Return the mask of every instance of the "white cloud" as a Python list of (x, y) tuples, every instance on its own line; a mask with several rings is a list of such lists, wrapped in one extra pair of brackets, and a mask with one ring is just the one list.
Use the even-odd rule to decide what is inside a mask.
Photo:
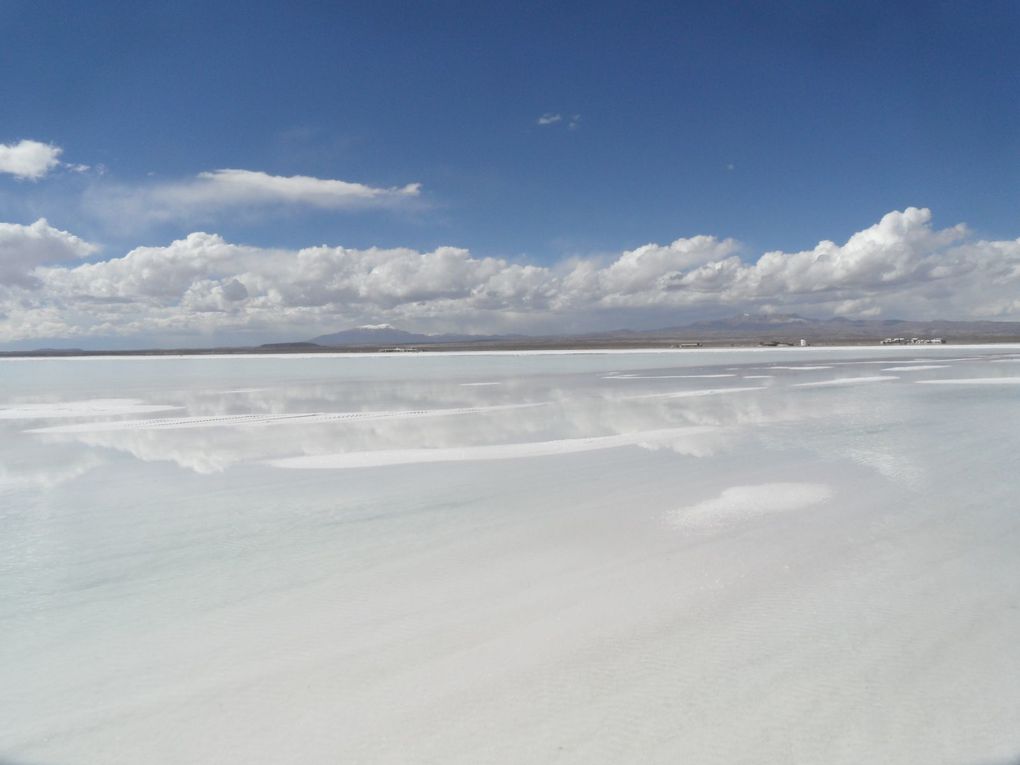
[(14, 144), (0, 144), (0, 173), (10, 174), (20, 179), (37, 180), (43, 177), (60, 164), (59, 159), (62, 148), (32, 140), (22, 140)]
[(74, 261), (94, 253), (99, 248), (69, 233), (50, 226), (44, 218), (30, 225), (0, 223), (0, 286), (14, 286), (31, 289), (39, 287), (41, 283), (33, 273), (38, 266)]
[(207, 220), (224, 211), (243, 209), (264, 209), (270, 206), (308, 207), (331, 210), (388, 207), (404, 204), (421, 196), (421, 183), (412, 183), (399, 187), (381, 188), (347, 181), (306, 176), (274, 176), (264, 172), (238, 169), (221, 169), (201, 173), (190, 179), (133, 186), (102, 184), (91, 190), (86, 205), (94, 212), (108, 218), (119, 219), (127, 216), (135, 220), (159, 221), (192, 219)]
[(420, 195), (420, 184), (409, 184), (399, 188), (376, 188), (357, 183), (303, 176), (273, 176), (263, 172), (231, 169), (223, 169), (200, 173), (195, 181), (175, 187), (163, 187), (160, 191), (168, 200), (184, 204), (203, 204), (216, 203), (225, 205), (271, 203), (277, 202), (303, 204), (324, 208), (333, 209), (370, 204), (382, 204)]
[(4, 262), (22, 263), (0, 295), (0, 340), (53, 337), (122, 335), (157, 339), (201, 334), (222, 340), (300, 339), (349, 325), (385, 323), (426, 330), (537, 331), (674, 324), (712, 312), (795, 310), (819, 316), (934, 318), (1020, 317), (1020, 240), (976, 241), (963, 225), (934, 230), (929, 210), (912, 208), (889, 214), (840, 245), (826, 240), (804, 252), (768, 252), (749, 260), (735, 240), (704, 236), (685, 237), (666, 245), (648, 244), (610, 258), (573, 258), (548, 267), (475, 256), (463, 248), (443, 247), (424, 252), (404, 248), (359, 250), (324, 246), (289, 251), (235, 245), (213, 234), (196, 233), (163, 247), (138, 247), (123, 256), (96, 263), (55, 265), (92, 251), (87, 244), (42, 222), (0, 231), (38, 228), (62, 247), (63, 256), (4, 255)]
[(580, 126), (581, 114), (564, 115), (564, 114), (548, 112), (542, 115), (536, 120), (536, 124), (540, 126), (549, 126), (559, 124), (563, 124), (570, 130), (575, 130)]

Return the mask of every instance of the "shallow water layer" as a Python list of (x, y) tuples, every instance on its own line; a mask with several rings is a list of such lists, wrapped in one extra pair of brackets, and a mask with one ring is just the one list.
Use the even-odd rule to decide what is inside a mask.
[(860, 348), (560, 354), (428, 354), (302, 357), (0, 360), (0, 762), (35, 764), (361, 762), (1006, 763), (1020, 754), (1020, 531), (1018, 346), (972, 348)]

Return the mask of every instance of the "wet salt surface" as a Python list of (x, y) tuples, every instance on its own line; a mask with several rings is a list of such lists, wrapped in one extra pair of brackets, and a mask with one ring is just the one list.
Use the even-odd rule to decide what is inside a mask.
[[(1020, 434), (1016, 379), (1001, 361), (1016, 348), (994, 347), (960, 359), (960, 349), (809, 349), (612, 354), (532, 354), (246, 359), (0, 361), (0, 761), (6, 763), (664, 762), (997, 763), (1020, 756), (1020, 506), (1014, 474)], [(912, 369), (904, 378), (875, 374), (874, 363)]]

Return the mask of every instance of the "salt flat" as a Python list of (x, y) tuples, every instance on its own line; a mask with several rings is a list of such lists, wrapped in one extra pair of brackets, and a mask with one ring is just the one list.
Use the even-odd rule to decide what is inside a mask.
[(1008, 763), (1020, 753), (1020, 493), (1015, 476), (1020, 443), (1020, 400), (1011, 367), (1017, 347), (956, 348), (707, 350), (643, 353), (436, 354), (0, 361), (0, 762), (19, 764), (360, 762)]

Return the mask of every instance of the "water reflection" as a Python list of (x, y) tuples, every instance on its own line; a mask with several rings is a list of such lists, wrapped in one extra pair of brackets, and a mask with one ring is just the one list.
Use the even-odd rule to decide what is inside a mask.
[[(960, 372), (962, 366), (918, 364), (906, 382), (893, 375), (876, 375), (866, 358), (854, 365), (840, 361), (837, 373), (831, 364), (755, 364), (675, 368), (638, 364), (630, 370), (618, 359), (611, 371), (517, 375), (495, 379), (410, 380), (392, 375), (375, 380), (274, 380), (270, 365), (246, 387), (216, 388), (214, 378), (188, 387), (154, 391), (151, 398), (39, 401), (37, 396), (0, 409), (6, 444), (20, 444), (0, 454), (0, 486), (44, 487), (82, 475), (111, 451), (146, 462), (169, 462), (199, 474), (219, 473), (243, 463), (299, 464), (292, 459), (401, 451), (458, 450), (462, 459), (537, 455), (592, 448), (579, 442), (597, 438), (600, 449), (628, 445), (673, 449), (679, 454), (704, 458), (756, 445), (773, 449), (806, 447), (867, 466), (887, 478), (917, 482), (924, 477), (901, 430), (889, 427), (911, 417), (917, 405), (906, 385)], [(372, 459), (343, 459), (335, 463), (373, 465)], [(884, 429), (883, 439), (868, 436), (875, 428)], [(677, 438), (662, 438), (662, 432), (676, 430)], [(501, 452), (492, 448), (509, 445), (515, 449)], [(828, 395), (819, 388), (840, 388)], [(846, 438), (847, 429), (862, 436)], [(871, 383), (883, 383), (881, 394)]]
[[(659, 394), (626, 394), (583, 381), (581, 386), (518, 385), (497, 392), (488, 387), (451, 389), (447, 386), (405, 384), (384, 390), (318, 391), (287, 388), (267, 389), (245, 395), (243, 405), (232, 396), (217, 399), (207, 396), (187, 404), (185, 417), (117, 420), (87, 424), (45, 425), (21, 436), (55, 444), (77, 444), (120, 451), (145, 461), (168, 461), (200, 473), (220, 472), (238, 463), (265, 461), (293, 456), (408, 449), (449, 449), (610, 437), (710, 424), (714, 432), (703, 429), (696, 443), (688, 442), (685, 453), (709, 454), (719, 449), (732, 434), (725, 432), (736, 420), (737, 409), (695, 405), (679, 406)], [(346, 411), (328, 410), (342, 405)]]

